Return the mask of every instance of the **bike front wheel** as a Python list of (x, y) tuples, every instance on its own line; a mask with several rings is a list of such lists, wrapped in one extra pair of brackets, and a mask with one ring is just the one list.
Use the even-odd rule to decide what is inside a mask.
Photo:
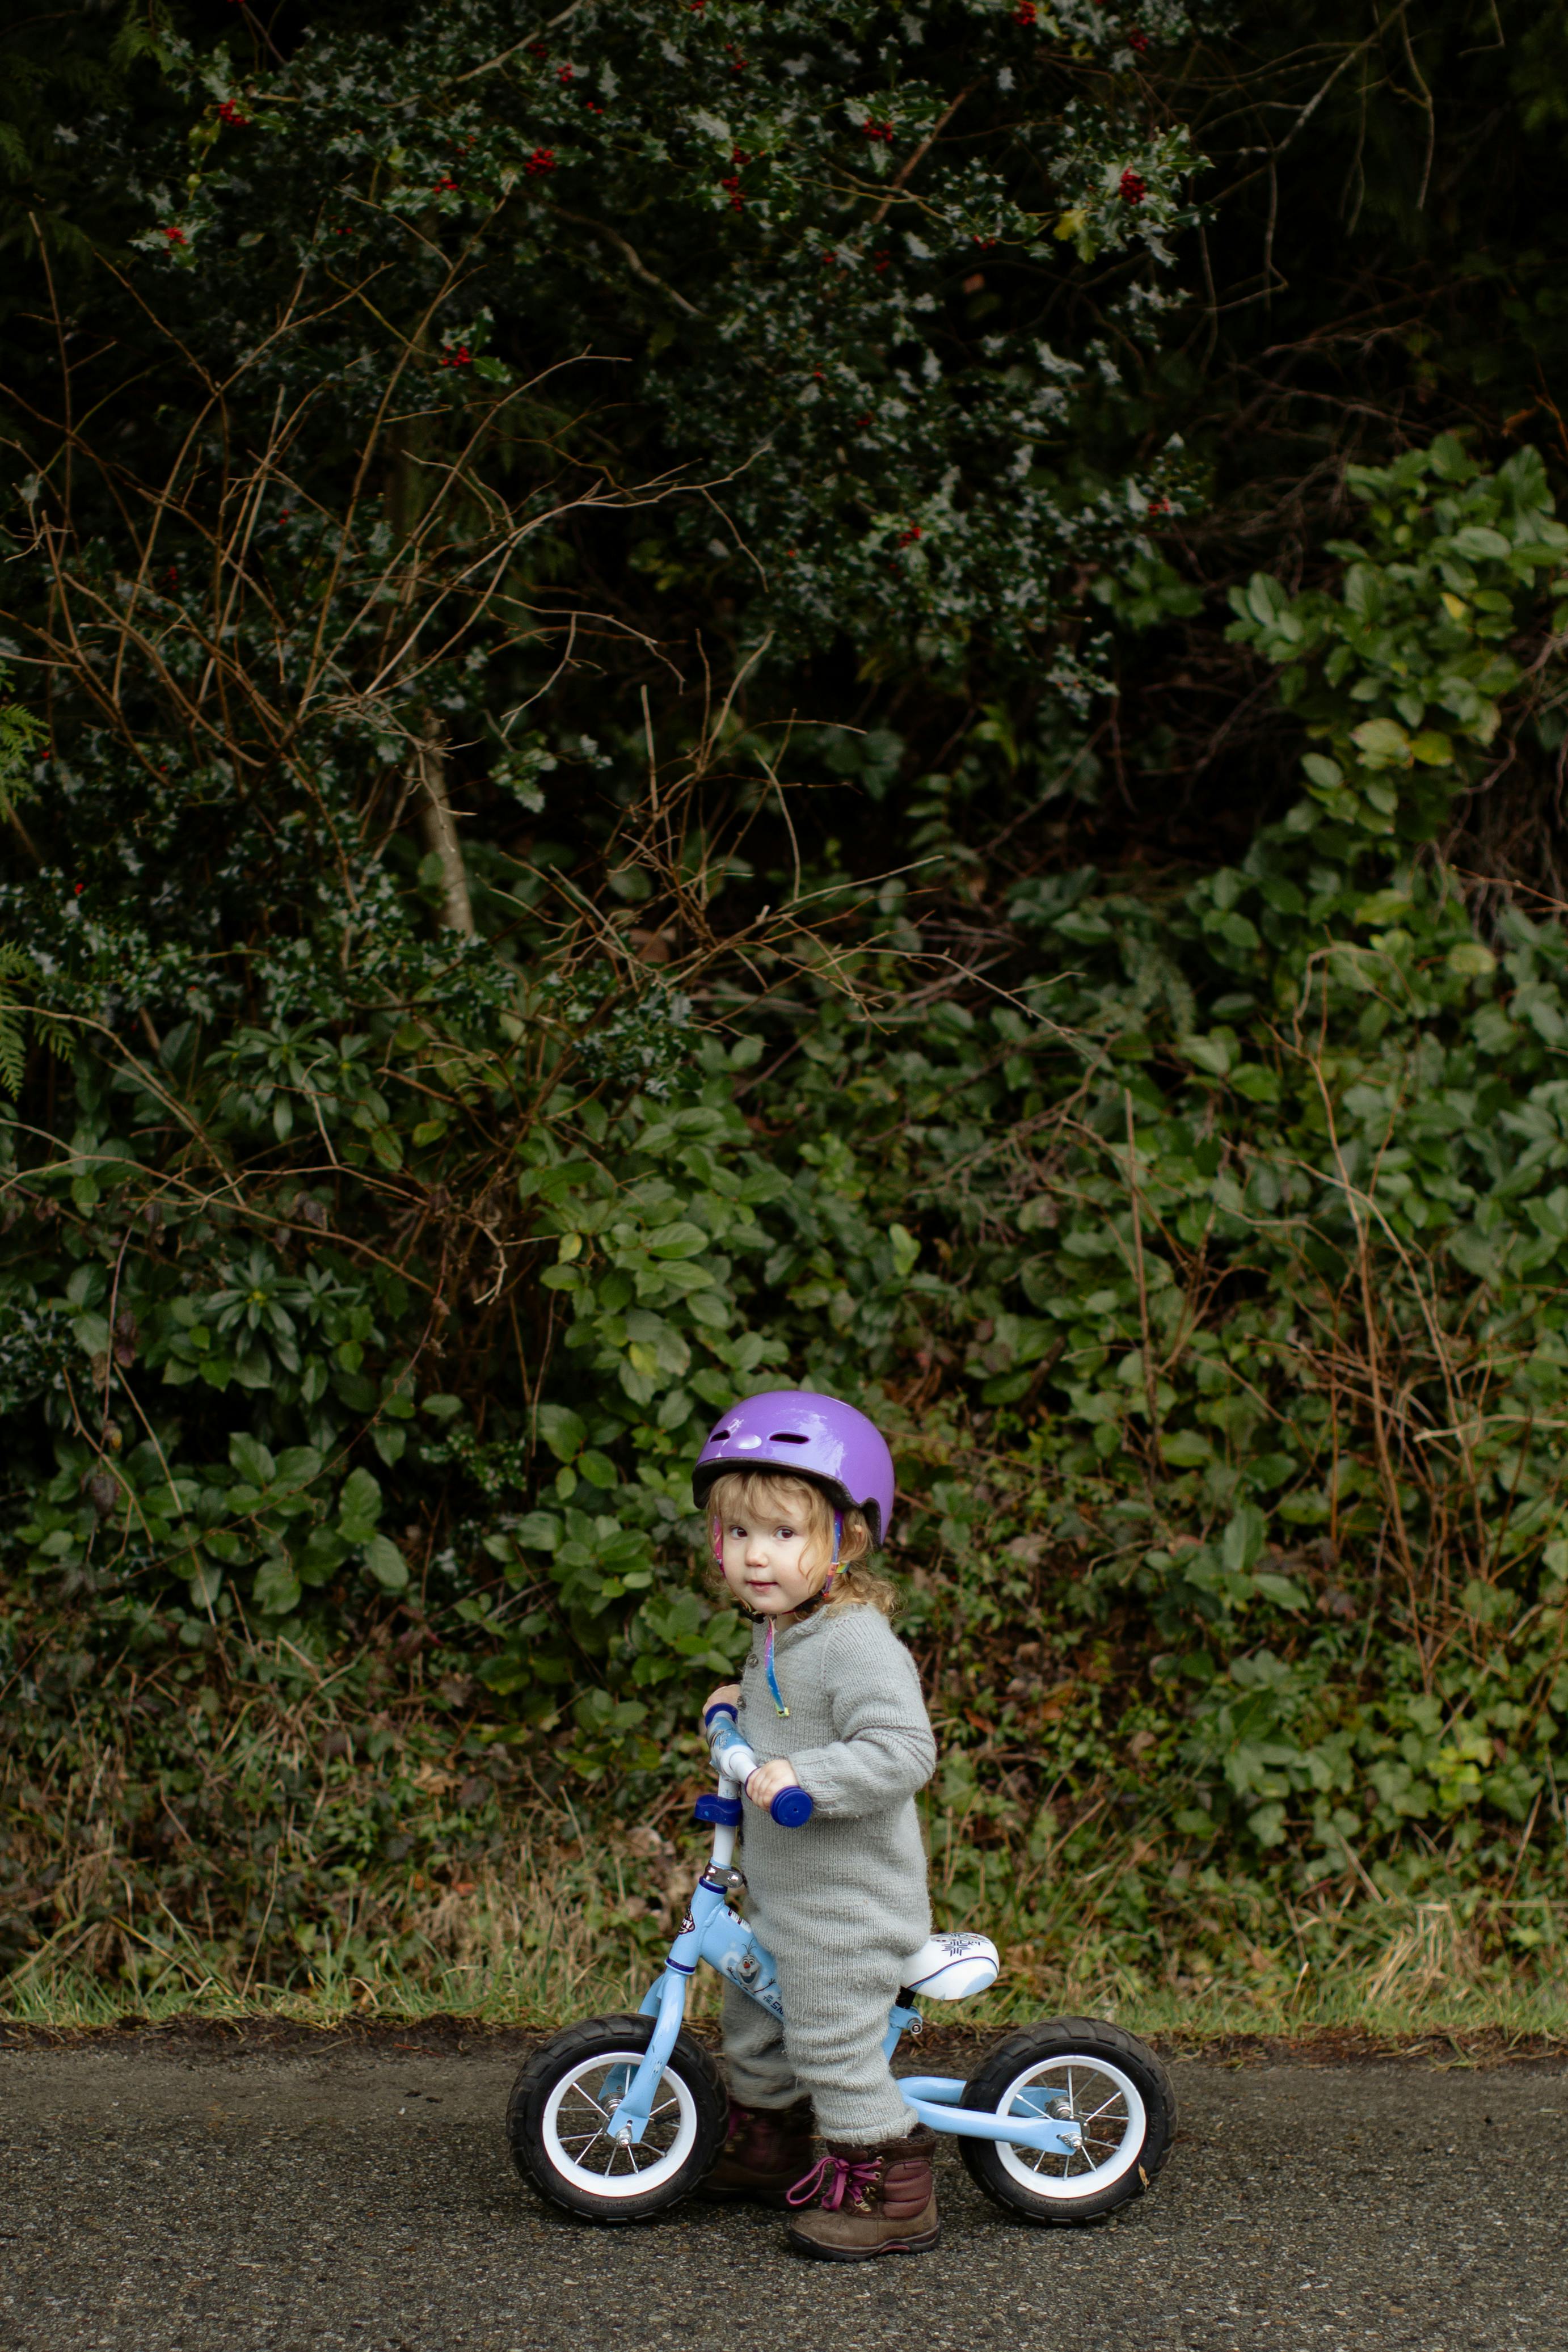
[(571, 2212), (610, 2226), (647, 2219), (685, 2198), (710, 2168), (722, 2146), (728, 2107), (718, 2071), (705, 2050), (685, 2031), (679, 2034), (655, 2093), (647, 2128), (635, 2147), (611, 2136), (614, 2114), (650, 2042), (656, 2020), (630, 2014), (595, 2019), (565, 2030), (540, 2048), (519, 2073), (509, 2101), (506, 2128), (511, 2158), (519, 2172), (547, 2200)]
[(1101, 2021), (1063, 2019), (1027, 2028), (1006, 2038), (965, 2087), (961, 2105), (1001, 2116), (1072, 2117), (1082, 2126), (1082, 2147), (1071, 2155), (1054, 2155), (1005, 2141), (959, 2139), (961, 2157), (975, 2183), (996, 2202), (1039, 2221), (1070, 2225), (1097, 2221), (1142, 2192), (1165, 2161), (1175, 2129), (1175, 2098), (1165, 2070), (1152, 2052), (1125, 2031)]

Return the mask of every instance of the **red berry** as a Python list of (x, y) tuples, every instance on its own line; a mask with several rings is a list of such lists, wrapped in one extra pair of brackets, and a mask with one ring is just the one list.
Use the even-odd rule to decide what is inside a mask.
[(1135, 29), (1128, 35), (1128, 45), (1139, 56), (1146, 53), (1150, 45), (1148, 35), (1141, 30)]
[(1131, 205), (1135, 206), (1142, 203), (1147, 192), (1145, 180), (1135, 171), (1130, 167), (1123, 171), (1119, 184), (1119, 193), (1121, 200)]

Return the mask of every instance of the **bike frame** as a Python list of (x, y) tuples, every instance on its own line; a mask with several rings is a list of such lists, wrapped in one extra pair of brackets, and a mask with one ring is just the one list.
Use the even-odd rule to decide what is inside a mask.
[[(732, 1866), (743, 1780), (720, 1770), (718, 1800), (703, 1799), (699, 1817), (715, 1822), (712, 1852), (661, 1972), (639, 2004), (640, 2012), (657, 2019), (647, 2051), (629, 2078), (615, 2109), (611, 2134), (630, 2145), (639, 2144), (647, 2125), (653, 2100), (684, 2021), (688, 1985), (703, 1961), (782, 2021), (784, 2011), (774, 1961), (727, 1900), (741, 1874)], [(939, 2131), (1061, 2155), (1076, 2154), (1081, 2146), (1080, 2125), (1047, 2112), (1059, 2095), (1047, 2088), (1028, 2092), (1016, 2098), (1007, 2117), (959, 2106), (966, 2084), (957, 2077), (919, 2076), (895, 2079), (913, 2117)], [(920, 2033), (924, 2022), (918, 2010), (895, 2002), (890, 2010), (883, 2053), (890, 2061), (904, 2032)], [(723, 1759), (749, 1769), (754, 1761), (731, 1735)]]

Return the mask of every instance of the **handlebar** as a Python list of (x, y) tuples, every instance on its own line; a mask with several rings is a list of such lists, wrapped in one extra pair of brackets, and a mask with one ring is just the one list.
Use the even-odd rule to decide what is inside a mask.
[[(743, 1784), (761, 1766), (761, 1760), (741, 1738), (733, 1710), (725, 1704), (711, 1709), (705, 1719), (710, 1734), (710, 1751), (714, 1766), (722, 1778)], [(772, 1819), (782, 1827), (792, 1828), (804, 1825), (810, 1819), (815, 1809), (810, 1794), (796, 1784), (777, 1791), (768, 1808)]]

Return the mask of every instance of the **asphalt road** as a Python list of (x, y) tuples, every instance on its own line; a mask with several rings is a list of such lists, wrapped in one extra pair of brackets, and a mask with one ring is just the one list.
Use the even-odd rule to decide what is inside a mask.
[(807, 2263), (784, 2250), (776, 2216), (692, 2203), (652, 2226), (601, 2231), (547, 2212), (510, 2171), (499, 2128), (516, 2056), (351, 2049), (228, 2057), (132, 2048), (0, 2051), (0, 2352), (586, 2352), (602, 2344), (721, 2352), (952, 2352), (1061, 2345), (1074, 2352), (1376, 2352), (1410, 2346), (1419, 2352), (1566, 2352), (1568, 2326), (1568, 2074), (1542, 2066), (1448, 2071), (1412, 2063), (1346, 2066), (1175, 2064), (1183, 2134), (1154, 2191), (1099, 2230), (1036, 2229), (991, 2209), (945, 2149), (941, 2179), (945, 2238), (933, 2253), (852, 2268)]

